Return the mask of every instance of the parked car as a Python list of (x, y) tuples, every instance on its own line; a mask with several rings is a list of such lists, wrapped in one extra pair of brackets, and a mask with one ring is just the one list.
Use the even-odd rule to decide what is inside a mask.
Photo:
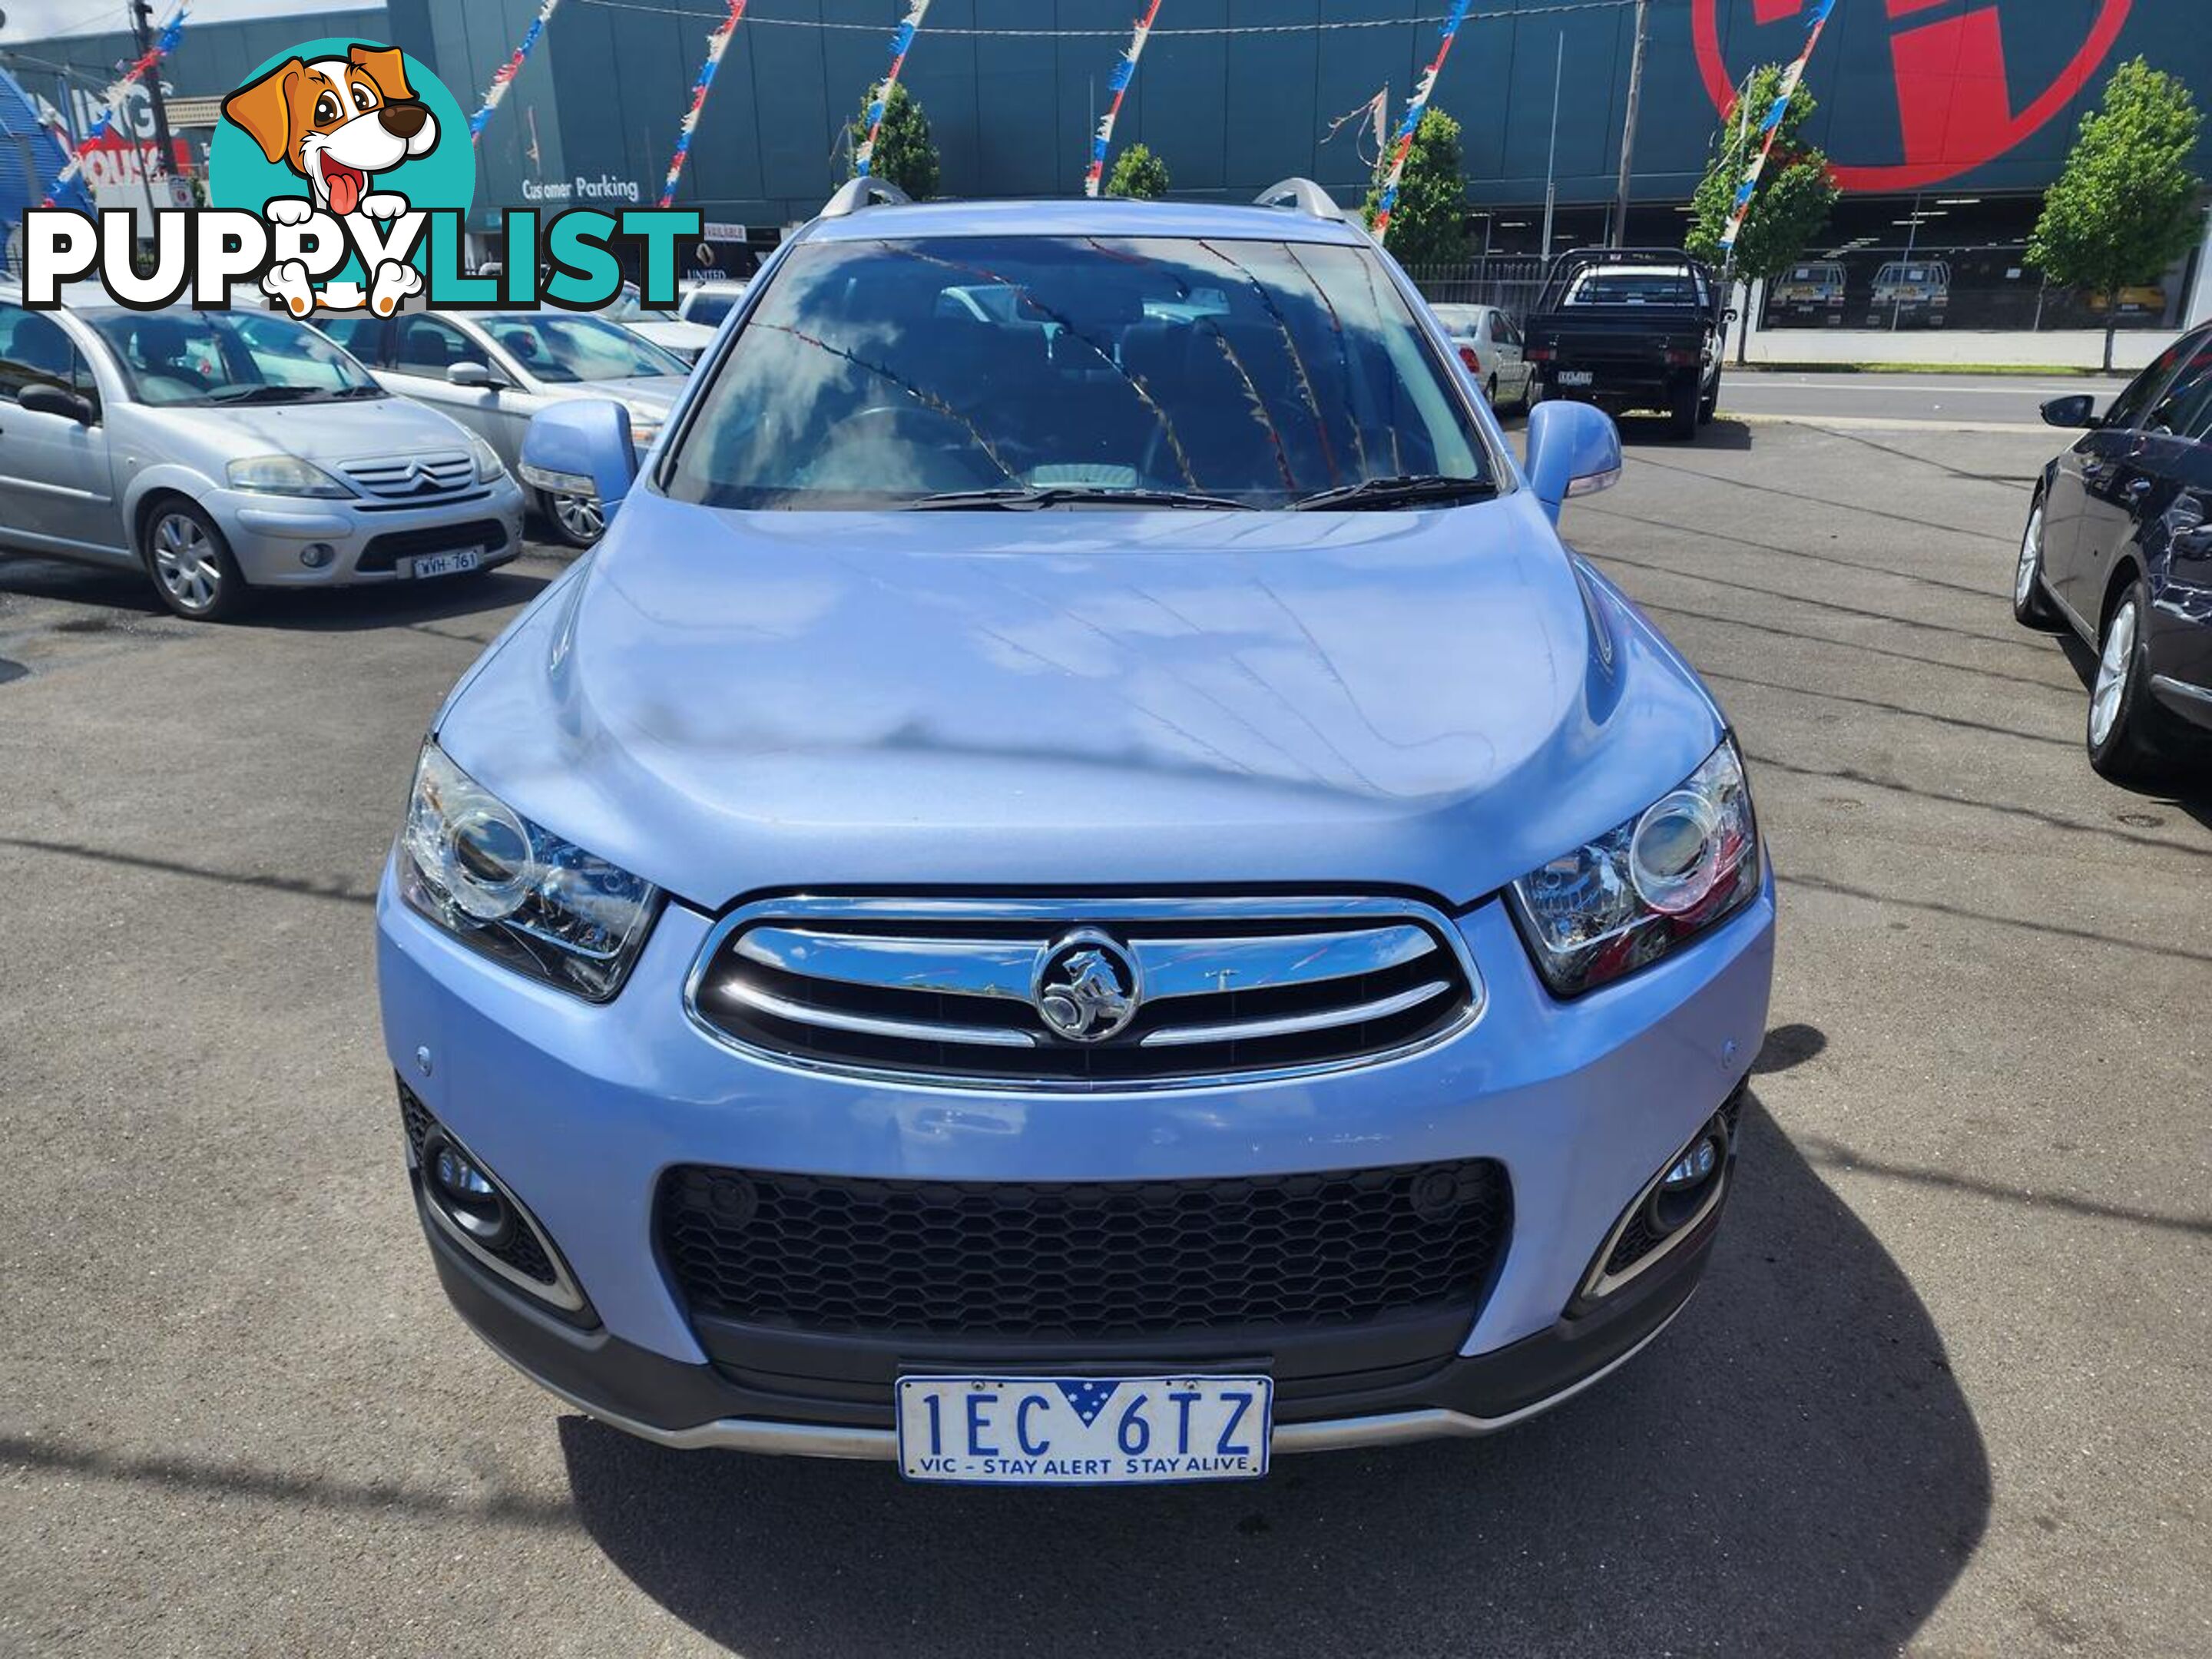
[(523, 496), (497, 453), (445, 416), (386, 395), (360, 364), (313, 331), (276, 313), (179, 310), (149, 313), (95, 302), (40, 312), (0, 299), (0, 541), (16, 550), (144, 571), (163, 605), (185, 618), (212, 621), (237, 615), (254, 588), (417, 580), (489, 568), (514, 557), (521, 547)]
[(1791, 266), (1774, 285), (1770, 294), (1770, 307), (1796, 319), (1816, 319), (1839, 327), (1844, 319), (1848, 281), (1845, 267), (1838, 261), (1808, 261)]
[(2013, 598), (2015, 617), (2033, 628), (2069, 628), (2099, 653), (2085, 732), (2090, 762), (2101, 774), (2128, 781), (2207, 775), (2208, 732), (2212, 732), (2212, 325), (2177, 339), (2098, 416), (2090, 393), (2057, 398), (2041, 406), (2046, 422), (2084, 434), (2045, 467), (2037, 486), (2017, 562)]
[[(1276, 1453), (1501, 1429), (1574, 1394), (1653, 1341), (1698, 1279), (1734, 1178), (1741, 1086), (1765, 1029), (1775, 908), (1740, 754), (1715, 700), (1644, 616), (1555, 532), (1562, 500), (1611, 483), (1622, 463), (1612, 422), (1573, 403), (1537, 408), (1519, 468), (1414, 288), (1363, 231), (1317, 211), (1122, 201), (869, 205), (896, 192), (860, 179), (781, 247), (741, 325), (720, 337), (641, 476), (614, 406), (577, 401), (540, 416), (527, 463), (593, 479), (613, 527), (464, 678), (430, 730), (378, 902), (382, 1015), (424, 1235), (450, 1298), (503, 1357), (587, 1412), (663, 1444), (885, 1458), (914, 1479), (1054, 1484), (1254, 1477)], [(1024, 295), (1025, 319), (947, 316), (938, 302), (977, 269)], [(1225, 312), (1170, 320), (1147, 307), (1209, 286)]]
[(716, 330), (744, 295), (750, 283), (749, 280), (708, 280), (686, 289), (680, 295), (677, 314), (683, 322)]
[(1917, 259), (1887, 262), (1878, 270), (1872, 289), (1869, 323), (1943, 326), (1947, 318), (1951, 275), (1947, 261)]
[[(440, 409), (484, 438), (509, 469), (518, 469), (525, 434), (532, 417), (543, 409), (572, 399), (615, 398), (626, 407), (640, 452), (650, 447), (684, 383), (689, 367), (669, 353), (599, 316), (553, 311), (471, 312), (423, 310), (382, 319), (363, 314), (324, 316), (316, 325), (371, 369), (387, 390)], [(574, 547), (590, 547), (605, 530), (599, 504), (588, 496), (538, 491), (538, 506), (559, 539)]]
[(1673, 436), (1686, 439), (1713, 417), (1718, 405), (1723, 328), (1735, 312), (1724, 307), (1723, 289), (1708, 266), (1677, 249), (1583, 248), (1563, 253), (1548, 267), (1546, 283), (1526, 325), (1526, 356), (1537, 368), (1540, 396), (1589, 401), (1614, 414), (1632, 408), (1658, 409), (1670, 415)]
[(714, 328), (682, 318), (679, 311), (650, 310), (644, 306), (638, 284), (625, 282), (613, 303), (597, 313), (678, 358), (688, 368), (714, 340)]
[(1431, 307), (1445, 326), (1455, 351), (1481, 386), (1493, 409), (1504, 409), (1500, 395), (1524, 412), (1532, 402), (1534, 370), (1525, 360), (1522, 335), (1511, 319), (1499, 307), (1484, 305), (1437, 304)]

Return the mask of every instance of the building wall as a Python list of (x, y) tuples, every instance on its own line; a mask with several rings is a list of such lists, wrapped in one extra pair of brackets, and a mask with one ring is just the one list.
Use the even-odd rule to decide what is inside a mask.
[[(2212, 87), (2212, 37), (2198, 0), (1846, 0), (1832, 15), (1808, 80), (1821, 107), (1812, 132), (1860, 191), (2037, 191), (2051, 180), (2112, 66), (2138, 52), (2199, 87)], [(1365, 187), (1372, 139), (1325, 129), (1389, 84), (1395, 114), (1435, 46), (1436, 23), (1378, 22), (1443, 13), (1443, 0), (1168, 0), (1121, 119), (1116, 145), (1143, 140), (1169, 160), (1178, 193), (1246, 198), (1287, 173), (1313, 175), (1348, 202)], [(1078, 187), (1091, 125), (1134, 10), (1133, 0), (935, 0), (906, 68), (941, 150), (947, 195), (1061, 194)], [(515, 203), (581, 179), (606, 201), (656, 197), (707, 36), (723, 13), (716, 0), (568, 0), (482, 144), (483, 204)], [(884, 64), (900, 0), (758, 0), (724, 58), (678, 199), (716, 218), (769, 226), (805, 216), (845, 174), (841, 129)], [(1462, 31), (1434, 100), (1462, 122), (1474, 204), (1540, 203), (1551, 135), (1555, 62), (1562, 61), (1556, 180), (1563, 203), (1611, 197), (1634, 23), (1630, 3), (1562, 10), (1555, 0), (1486, 0)], [(1700, 174), (1726, 90), (1755, 63), (1787, 58), (1802, 38), (1806, 0), (1654, 0), (1634, 191), (1644, 201), (1681, 200)], [(391, 33), (471, 103), (534, 15), (536, 0), (390, 0)], [(1190, 30), (1290, 25), (1281, 32), (1210, 36)], [(976, 33), (975, 30), (1059, 30), (1060, 39)], [(787, 27), (778, 17), (845, 27)]]

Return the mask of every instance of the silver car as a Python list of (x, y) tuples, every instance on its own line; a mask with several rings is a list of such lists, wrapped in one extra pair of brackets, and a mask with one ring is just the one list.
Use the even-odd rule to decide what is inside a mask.
[(19, 550), (146, 570), (162, 604), (185, 618), (214, 620), (236, 614), (253, 588), (401, 581), (483, 569), (514, 558), (521, 550), (524, 495), (497, 453), (443, 416), (386, 394), (362, 366), (314, 331), (279, 314), (246, 312), (138, 312), (108, 304), (35, 311), (0, 298), (0, 543)]
[[(510, 469), (519, 468), (523, 441), (532, 416), (551, 404), (580, 398), (611, 398), (627, 407), (640, 454), (650, 447), (684, 386), (687, 368), (678, 358), (599, 316), (556, 311), (464, 313), (424, 309), (384, 319), (354, 314), (318, 319), (318, 326), (368, 367), (386, 389), (448, 413), (486, 440)], [(605, 518), (596, 497), (540, 491), (539, 504), (556, 534), (571, 546), (589, 547), (605, 532)]]
[(1482, 387), (1493, 409), (1502, 410), (1510, 404), (1525, 412), (1530, 404), (1534, 381), (1534, 368), (1525, 360), (1522, 334), (1505, 312), (1493, 306), (1441, 303), (1431, 307), (1446, 329), (1455, 350)]

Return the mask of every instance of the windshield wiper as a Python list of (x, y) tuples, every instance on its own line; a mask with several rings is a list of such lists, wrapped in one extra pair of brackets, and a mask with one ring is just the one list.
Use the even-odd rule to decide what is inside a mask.
[(1317, 491), (1297, 498), (1290, 504), (1291, 510), (1357, 510), (1436, 501), (1494, 499), (1499, 491), (1496, 483), (1489, 479), (1445, 477), (1439, 475), (1402, 475), (1375, 477)]
[(1192, 491), (1140, 488), (1055, 485), (1050, 486), (1015, 486), (940, 492), (918, 496), (902, 504), (910, 510), (993, 509), (1015, 511), (1036, 510), (1072, 504), (1202, 509), (1252, 510), (1250, 503), (1229, 497)]
[(313, 400), (321, 394), (310, 388), (269, 385), (251, 387), (232, 388), (210, 394), (207, 401), (211, 404), (229, 404), (290, 403)]
[(325, 395), (332, 400), (386, 396), (382, 386), (374, 384), (363, 384), (347, 386), (329, 392)]

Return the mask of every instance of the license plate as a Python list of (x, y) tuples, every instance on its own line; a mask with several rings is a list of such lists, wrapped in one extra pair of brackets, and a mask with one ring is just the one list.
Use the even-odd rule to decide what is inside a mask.
[(474, 571), (479, 568), (483, 552), (482, 548), (471, 548), (446, 553), (416, 556), (411, 561), (410, 574), (415, 579), (423, 579)]
[(927, 1376), (901, 1377), (896, 1390), (902, 1472), (911, 1480), (969, 1484), (1066, 1485), (1154, 1484), (1258, 1478), (1267, 1471), (1272, 1418), (1272, 1379), (1265, 1376), (1002, 1377)]
[(1569, 386), (1589, 386), (1593, 383), (1594, 371), (1569, 369), (1558, 372), (1557, 380), (1560, 385)]

